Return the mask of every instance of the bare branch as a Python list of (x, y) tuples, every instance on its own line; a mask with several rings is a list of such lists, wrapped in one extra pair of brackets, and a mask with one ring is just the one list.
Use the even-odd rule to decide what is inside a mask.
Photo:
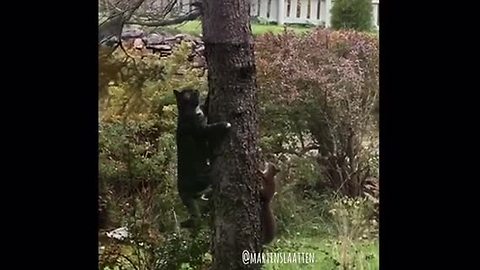
[(132, 5), (132, 6), (112, 15), (100, 25), (99, 24), (99, 29), (98, 40), (100, 44), (114, 36), (118, 38), (119, 43), (121, 39), (121, 33), (126, 20), (127, 21), (130, 20), (134, 12), (142, 5), (145, 0), (139, 0)]
[(171, 12), (177, 3), (176, 1), (170, 1), (164, 8), (161, 14), (162, 14), (163, 18), (164, 17)]
[(172, 25), (178, 24), (182, 23), (186, 21), (190, 21), (195, 20), (200, 17), (200, 11), (196, 10), (193, 11), (185, 15), (175, 18), (163, 20), (152, 22), (132, 21), (128, 21), (124, 24), (135, 25), (139, 25), (143, 26), (156, 27)]
[(139, 72), (137, 66), (136, 62), (134, 57), (129, 54), (123, 45), (122, 42), (119, 42), (119, 46), (127, 57), (131, 59), (133, 61), (134, 67), (137, 72)]

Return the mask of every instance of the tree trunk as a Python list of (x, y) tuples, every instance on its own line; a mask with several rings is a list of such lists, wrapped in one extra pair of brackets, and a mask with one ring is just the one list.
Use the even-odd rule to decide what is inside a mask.
[(251, 33), (250, 22), (250, 0), (225, 0), (221, 1), (203, 0), (203, 29), (206, 58), (208, 66), (209, 100), (209, 110), (208, 114), (210, 122), (227, 121), (232, 124), (232, 129), (228, 136), (218, 144), (214, 146), (214, 154), (215, 158), (212, 163), (212, 170), (214, 194), (213, 199), (214, 206), (213, 269), (260, 269), (261, 265), (257, 264), (244, 264), (242, 260), (242, 251), (261, 252), (260, 234), (261, 230), (259, 215), (260, 211), (259, 190), (261, 180), (257, 171), (259, 167), (257, 145), (258, 129), (256, 81), (253, 37)]

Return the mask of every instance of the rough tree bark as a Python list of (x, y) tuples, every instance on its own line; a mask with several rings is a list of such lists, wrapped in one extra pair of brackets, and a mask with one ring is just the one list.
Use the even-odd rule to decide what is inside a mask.
[(205, 44), (205, 51), (208, 68), (209, 98), (209, 118), (212, 122), (221, 121), (229, 121), (232, 125), (232, 129), (227, 138), (214, 147), (215, 158), (212, 164), (212, 172), (214, 184), (214, 198), (213, 269), (261, 269), (259, 264), (244, 264), (242, 260), (242, 253), (245, 249), (251, 252), (261, 252), (259, 215), (260, 207), (259, 196), (260, 178), (257, 172), (259, 163), (257, 147), (258, 129), (256, 82), (254, 52), (254, 44), (250, 24), (250, 0), (203, 0), (203, 37)]

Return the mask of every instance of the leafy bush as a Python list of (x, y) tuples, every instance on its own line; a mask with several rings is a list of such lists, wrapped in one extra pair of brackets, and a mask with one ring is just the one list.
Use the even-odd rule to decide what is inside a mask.
[[(125, 52), (119, 49), (112, 54), (100, 53), (100, 93), (99, 108), (100, 112), (99, 137), (99, 157), (100, 165), (99, 176), (100, 193), (105, 198), (118, 201), (107, 203), (111, 208), (122, 204), (117, 200), (130, 201), (135, 197), (146, 196), (156, 202), (156, 206), (149, 206), (156, 216), (172, 210), (173, 201), (177, 201), (175, 184), (176, 156), (174, 133), (176, 122), (176, 112), (173, 90), (187, 85), (205, 89), (205, 79), (190, 71), (190, 63), (186, 60), (190, 50), (187, 43), (183, 43), (171, 56), (161, 59), (158, 55), (132, 50)], [(151, 220), (156, 225), (158, 220)], [(113, 223), (123, 223), (119, 220)], [(164, 210), (159, 211), (159, 207)]]
[(207, 253), (210, 243), (208, 231), (203, 231), (194, 236), (183, 235), (176, 232), (168, 234), (163, 238), (156, 239), (156, 241), (152, 241), (152, 238), (147, 238), (135, 234), (130, 238), (122, 243), (116, 242), (104, 247), (100, 252), (99, 263), (99, 269), (115, 269), (115, 267), (122, 267), (122, 269), (128, 269), (147, 270), (156, 269), (160, 270), (181, 269), (207, 269), (211, 262), (211, 254)]
[(376, 147), (368, 147), (377, 143), (377, 131), (373, 112), (379, 91), (378, 39), (371, 35), (348, 31), (334, 32), (329, 30), (319, 29), (305, 36), (298, 36), (290, 32), (280, 35), (265, 35), (257, 39), (256, 47), (257, 53), (258, 81), (260, 100), (262, 135), (263, 139), (263, 152), (285, 153), (301, 156), (309, 154), (314, 156), (329, 188), (346, 195), (355, 196), (361, 195), (363, 181), (372, 174), (370, 161), (371, 155), (370, 150)]
[[(202, 91), (207, 90), (206, 76), (200, 76), (194, 71), (191, 63), (186, 60), (191, 50), (190, 45), (184, 41), (169, 57), (161, 58), (156, 54), (139, 51), (134, 49), (124, 52), (118, 49), (112, 54), (101, 51), (99, 58), (99, 69), (100, 95), (99, 106), (102, 121), (108, 121), (112, 119), (123, 119), (127, 118), (137, 120), (151, 119), (163, 113), (164, 106), (173, 105), (175, 101), (172, 90), (186, 87), (195, 87)], [(162, 117), (156, 120), (163, 121)]]
[(184, 43), (169, 57), (161, 58), (157, 55), (131, 50), (124, 52), (120, 49), (111, 54), (100, 54), (99, 147), (99, 185), (101, 206), (100, 211), (103, 228), (107, 230), (126, 225), (131, 235), (127, 242), (119, 242), (101, 237), (101, 245), (105, 249), (101, 254), (100, 269), (123, 267), (130, 269), (197, 269), (206, 263), (205, 255), (208, 251), (208, 235), (204, 233), (194, 236), (179, 230), (179, 219), (185, 218), (186, 212), (178, 197), (176, 189), (176, 146), (175, 142), (176, 112), (173, 90), (187, 86), (193, 86), (202, 90), (206, 90), (206, 80), (191, 70), (187, 57), (190, 52), (188, 45)]
[(332, 7), (331, 12), (331, 24), (333, 29), (350, 29), (360, 31), (367, 31), (371, 30), (372, 26), (372, 12), (373, 12), (371, 0), (335, 0)]

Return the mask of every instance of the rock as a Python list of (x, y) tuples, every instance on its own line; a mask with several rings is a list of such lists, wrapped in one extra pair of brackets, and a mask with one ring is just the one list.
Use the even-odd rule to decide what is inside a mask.
[(163, 40), (166, 42), (170, 42), (171, 43), (172, 42), (176, 42), (177, 38), (174, 36), (169, 36), (171, 37), (167, 37)]
[(198, 38), (194, 38), (193, 41), (194, 44), (198, 46), (199, 45), (204, 45), (204, 43), (202, 39)]
[(136, 38), (133, 44), (133, 45), (135, 49), (142, 49), (144, 47), (144, 43), (142, 39), (140, 38)]
[(186, 36), (186, 34), (177, 34), (176, 36), (175, 34), (175, 39), (184, 40)]
[(122, 39), (131, 39), (142, 38), (140, 37), (144, 36), (144, 32), (142, 30), (138, 29), (128, 29), (123, 32), (121, 36)]
[(205, 49), (204, 45), (200, 45), (199, 47), (198, 45), (195, 49), (195, 52), (198, 53), (203, 53)]
[(147, 49), (151, 49), (153, 53), (155, 53), (159, 52), (161, 57), (163, 56), (167, 56), (171, 54), (172, 52), (172, 46), (164, 44), (160, 44), (162, 45), (147, 45), (146, 47)]
[(156, 45), (164, 43), (165, 39), (164, 37), (158, 34), (154, 33), (146, 37), (147, 38), (143, 41), (148, 45)]
[(124, 227), (119, 227), (121, 228), (118, 228), (109, 232), (106, 232), (107, 237), (114, 239), (120, 240), (124, 240), (130, 236), (129, 231), (128, 233), (128, 228)]
[(172, 46), (164, 44), (160, 44), (162, 45), (148, 45), (147, 48), (149, 49), (153, 49), (161, 51), (170, 51), (172, 50)]

